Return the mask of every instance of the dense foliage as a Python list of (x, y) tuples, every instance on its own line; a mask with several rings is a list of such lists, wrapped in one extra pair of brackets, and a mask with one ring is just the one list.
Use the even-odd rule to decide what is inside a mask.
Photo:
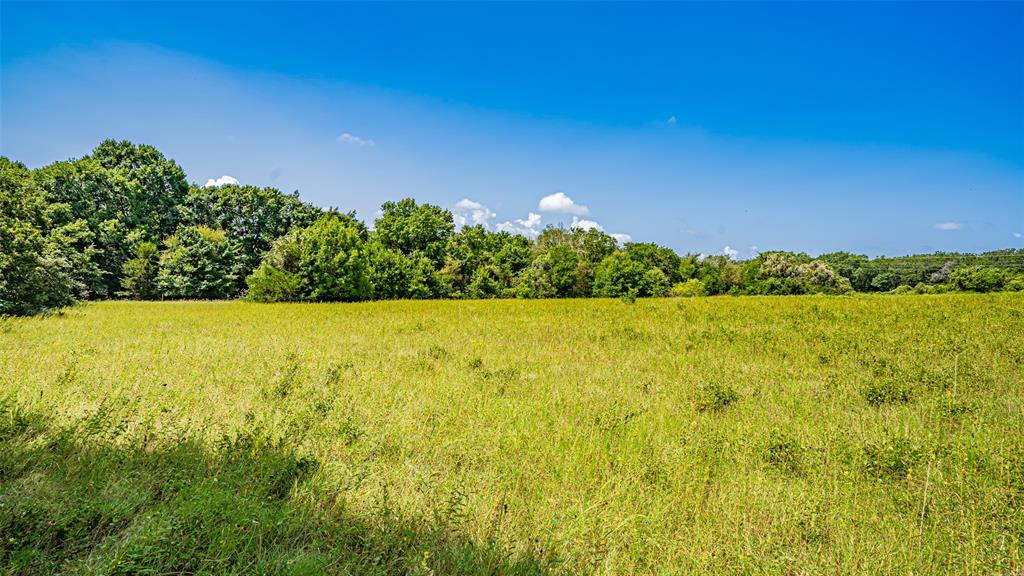
[(655, 244), (630, 242), (623, 246), (602, 231), (548, 227), (535, 240), (478, 226), (456, 227), (451, 211), (408, 198), (384, 203), (371, 231), (353, 215), (323, 210), (273, 188), (233, 185), (201, 187), (188, 184), (183, 169), (150, 146), (107, 140), (87, 156), (32, 170), (4, 158), (0, 163), (0, 315), (33, 314), (84, 299), (123, 297), (141, 299), (223, 299), (244, 295), (255, 301), (350, 301), (374, 299), (635, 297), (734, 294), (841, 294), (857, 291), (933, 293), (954, 290), (983, 292), (1024, 289), (1024, 250), (1006, 250), (977, 255), (946, 253), (881, 259), (842, 252), (813, 257), (789, 252), (767, 252), (743, 262), (725, 256), (683, 255)]

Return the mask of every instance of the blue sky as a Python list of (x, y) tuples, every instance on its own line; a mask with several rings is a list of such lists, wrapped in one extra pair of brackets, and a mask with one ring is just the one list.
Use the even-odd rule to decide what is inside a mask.
[(180, 163), (196, 183), (227, 176), (252, 184), (296, 190), (313, 203), (341, 207), (371, 221), (382, 201), (410, 196), (451, 208), (468, 220), (526, 233), (548, 224), (592, 226), (687, 252), (753, 254), (760, 250), (791, 249), (816, 254), (841, 248), (873, 255), (944, 250), (979, 251), (1024, 245), (1024, 4), (611, 4), (84, 3), (54, 4), (0, 3), (0, 153), (34, 167), (87, 153), (108, 136), (153, 144)]

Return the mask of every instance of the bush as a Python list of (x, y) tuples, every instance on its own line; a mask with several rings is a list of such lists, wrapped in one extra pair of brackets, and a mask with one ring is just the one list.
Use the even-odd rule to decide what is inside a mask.
[(953, 271), (950, 275), (950, 284), (958, 290), (978, 292), (988, 292), (1000, 290), (1011, 278), (1006, 269), (982, 266), (967, 266)]
[(371, 283), (374, 299), (397, 299), (410, 297), (409, 287), (413, 274), (413, 262), (398, 251), (384, 247), (379, 241), (374, 240), (367, 244), (366, 248), (368, 257)]
[(309, 227), (295, 231), (277, 241), (254, 273), (247, 278), (249, 289), (247, 299), (264, 302), (305, 300), (310, 301), (353, 301), (370, 299), (373, 294), (370, 265), (366, 247), (368, 233), (350, 216), (333, 212), (326, 214)]
[(645, 288), (650, 296), (659, 297), (668, 296), (670, 291), (669, 284), (669, 280), (666, 274), (658, 267), (654, 267), (647, 270), (644, 275)]
[(303, 299), (302, 282), (298, 275), (273, 266), (261, 265), (247, 278), (248, 290), (246, 294), (246, 300), (258, 302), (279, 302), (298, 301)]
[(503, 287), (503, 282), (501, 270), (494, 265), (480, 266), (473, 275), (472, 280), (467, 290), (468, 297), (477, 299), (492, 298), (498, 297), (502, 295)]
[(678, 283), (672, 287), (671, 296), (676, 297), (691, 297), (706, 296), (707, 292), (704, 283), (694, 277), (683, 282)]
[(159, 252), (157, 246), (150, 242), (141, 242), (136, 248), (135, 257), (124, 263), (122, 284), (123, 290), (122, 295), (130, 298), (141, 299), (152, 299), (158, 296), (156, 284), (156, 279), (159, 269)]
[(664, 271), (657, 267), (645, 268), (643, 263), (633, 259), (627, 251), (617, 251), (608, 256), (597, 266), (594, 276), (593, 292), (595, 296), (608, 297), (626, 297), (668, 296), (669, 292), (669, 280)]
[(1008, 279), (1003, 288), (1008, 291), (1024, 291), (1024, 274), (1016, 274)]

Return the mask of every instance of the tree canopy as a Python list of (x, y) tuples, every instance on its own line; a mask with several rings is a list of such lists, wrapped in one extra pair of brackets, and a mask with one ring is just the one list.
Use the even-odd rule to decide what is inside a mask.
[(549, 227), (533, 239), (476, 225), (457, 228), (451, 211), (410, 198), (384, 202), (371, 230), (352, 213), (324, 210), (274, 188), (239, 185), (201, 187), (187, 182), (183, 169), (151, 146), (107, 139), (88, 155), (31, 170), (19, 163), (0, 157), (0, 315), (31, 314), (65, 306), (77, 300), (125, 297), (143, 299), (217, 299), (243, 296), (256, 301), (347, 301), (407, 298), (527, 298), (700, 296), (726, 294), (845, 294), (851, 292), (912, 292), (1024, 290), (1024, 250), (1004, 250), (979, 254), (940, 253), (890, 258), (838, 252), (815, 256), (775, 250), (741, 262), (723, 255), (680, 254), (664, 246), (633, 241), (623, 245), (599, 229)]

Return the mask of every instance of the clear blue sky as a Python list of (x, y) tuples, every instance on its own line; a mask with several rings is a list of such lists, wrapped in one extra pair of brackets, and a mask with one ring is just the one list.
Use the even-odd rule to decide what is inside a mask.
[[(53, 4), (2, 2), (0, 153), (34, 167), (87, 153), (104, 137), (151, 143), (179, 162), (197, 184), (223, 176), (300, 193), (314, 203), (354, 210), (371, 221), (381, 201), (411, 196), (458, 210), (489, 225), (523, 229), (548, 224), (597, 223), (608, 231), (690, 252), (721, 253), (727, 246), (742, 258), (769, 248), (819, 253), (842, 248), (874, 255), (943, 250), (977, 251), (1024, 245), (1024, 3), (814, 4), (579, 4), (89, 3)], [(559, 192), (573, 200), (560, 202), (540, 200)]]

